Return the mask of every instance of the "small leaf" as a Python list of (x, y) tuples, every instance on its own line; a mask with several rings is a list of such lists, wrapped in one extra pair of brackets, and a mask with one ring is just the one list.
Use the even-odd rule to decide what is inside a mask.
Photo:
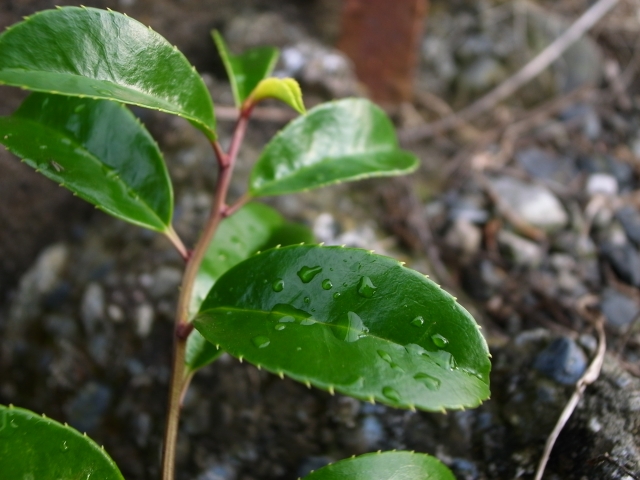
[(299, 85), (297, 81), (291, 78), (267, 78), (260, 82), (250, 95), (249, 100), (256, 103), (267, 98), (273, 98), (281, 101), (288, 105), (302, 115), (306, 112), (302, 98), (302, 93)]
[(241, 109), (243, 103), (260, 82), (271, 74), (278, 58), (279, 54), (278, 49), (271, 47), (258, 47), (247, 50), (240, 55), (232, 55), (222, 37), (217, 30), (213, 30), (212, 35), (229, 78), (233, 93), (236, 106)]
[(243, 261), (224, 274), (216, 283), (205, 300), (193, 324), (203, 336), (234, 356), (241, 357), (274, 373), (285, 374), (297, 380), (365, 400), (373, 400), (394, 406), (439, 411), (445, 408), (474, 407), (488, 397), (490, 365), (487, 346), (475, 321), (451, 296), (421, 274), (401, 266), (397, 261), (362, 250), (337, 247), (294, 246), (267, 251)]
[(11, 117), (0, 117), (0, 142), (32, 167), (107, 213), (140, 226), (165, 233), (170, 230), (173, 206), (173, 193), (167, 170), (157, 145), (147, 131), (127, 108), (117, 103), (101, 100), (35, 93), (29, 96)]
[(347, 99), (320, 105), (287, 125), (266, 147), (255, 165), (250, 177), (250, 192), (255, 196), (278, 195), (306, 190), (341, 182), (373, 177), (398, 175), (408, 173), (416, 169), (419, 162), (414, 155), (399, 148), (393, 126), (384, 112), (368, 100), (360, 99)]
[(69, 427), (24, 409), (0, 405), (0, 477), (4, 479), (30, 479), (45, 480), (78, 479), (124, 480), (116, 465), (102, 448), (90, 439)]
[(65, 7), (54, 10), (42, 11), (6, 30), (0, 37), (0, 83), (44, 92), (113, 100), (159, 110), (184, 117), (200, 129), (211, 139), (215, 139), (215, 120), (211, 98), (203, 81), (184, 56), (161, 36), (135, 20), (116, 12), (90, 8)]
[(305, 477), (304, 480), (342, 480), (346, 479), (353, 480), (455, 480), (454, 476), (449, 469), (436, 458), (428, 455), (403, 451), (390, 451), (392, 452), (371, 453), (340, 461), (322, 468)]
[[(272, 208), (260, 203), (250, 203), (222, 222), (211, 245), (208, 249), (197, 276), (190, 308), (191, 313), (197, 312), (203, 300), (217, 279), (225, 272), (237, 264), (259, 251), (279, 245), (294, 244), (311, 240), (312, 236), (308, 229), (301, 225), (286, 222), (282, 216)], [(199, 332), (193, 330), (187, 341), (186, 364), (189, 369), (194, 371), (210, 363), (223, 352), (202, 337)]]

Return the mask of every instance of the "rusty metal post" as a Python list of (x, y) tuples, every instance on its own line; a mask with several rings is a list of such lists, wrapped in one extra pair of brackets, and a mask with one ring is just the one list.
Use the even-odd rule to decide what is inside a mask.
[(341, 36), (337, 46), (354, 62), (356, 73), (360, 81), (367, 87), (370, 98), (386, 107), (392, 107), (411, 100), (414, 74), (417, 64), (419, 45), (428, 8), (428, 0), (344, 0), (342, 19)]

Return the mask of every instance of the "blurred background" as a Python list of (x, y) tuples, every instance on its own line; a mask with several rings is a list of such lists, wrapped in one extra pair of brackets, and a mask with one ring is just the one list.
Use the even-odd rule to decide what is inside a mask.
[[(553, 450), (545, 479), (640, 479), (640, 294), (640, 167), (640, 0), (621, 0), (550, 66), (503, 99), (485, 96), (495, 88), (513, 84), (513, 76), (563, 33), (594, 3), (584, 0), (529, 1), (323, 0), (142, 0), (86, 1), (87, 6), (121, 11), (151, 27), (178, 47), (203, 76), (214, 100), (223, 145), (233, 128), (232, 96), (209, 32), (218, 28), (235, 52), (258, 45), (275, 45), (282, 50), (275, 74), (294, 77), (301, 83), (307, 107), (344, 96), (368, 96), (385, 108), (396, 122), (401, 144), (421, 157), (421, 169), (407, 178), (370, 180), (267, 201), (289, 218), (310, 225), (318, 241), (367, 248), (402, 259), (411, 267), (435, 278), (481, 322), (493, 355), (492, 399), (476, 410), (438, 414), (400, 411), (310, 389), (289, 380), (282, 380), (225, 356), (198, 374), (186, 400), (178, 446), (178, 479), (216, 480), (291, 479), (350, 455), (383, 449), (409, 449), (437, 455), (462, 479), (531, 478), (550, 430), (598, 347), (590, 317), (604, 315), (608, 349), (600, 378), (586, 393)], [(0, 146), (0, 404), (12, 403), (69, 423), (104, 445), (128, 479), (157, 479), (169, 376), (172, 324), (183, 262), (164, 238), (106, 216), (28, 168)], [(190, 245), (207, 217), (215, 180), (216, 162), (206, 138), (178, 117), (135, 108), (136, 113), (158, 141), (168, 163), (176, 193), (175, 228)], [(241, 153), (231, 195), (239, 197), (262, 146), (292, 117), (284, 106), (272, 104), (256, 113)], [(6, 27), (37, 11), (73, 3), (44, 0), (1, 0), (0, 28)], [(10, 115), (26, 95), (16, 88), (0, 87), (0, 115)], [(598, 306), (588, 315), (579, 307), (588, 299)]]

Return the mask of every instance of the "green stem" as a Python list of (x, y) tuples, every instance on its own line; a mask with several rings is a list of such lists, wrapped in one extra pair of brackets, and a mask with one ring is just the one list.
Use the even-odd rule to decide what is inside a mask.
[(187, 373), (185, 366), (186, 343), (188, 336), (184, 334), (187, 325), (191, 320), (189, 316), (189, 308), (196, 277), (207, 250), (227, 209), (226, 200), (232, 173), (240, 146), (244, 137), (251, 109), (243, 109), (237, 123), (228, 154), (224, 153), (217, 142), (212, 144), (218, 160), (219, 170), (215, 194), (209, 218), (195, 248), (187, 260), (176, 315), (171, 380), (169, 394), (169, 401), (163, 446), (162, 463), (162, 480), (174, 480), (175, 466), (175, 454), (182, 399), (187, 389), (192, 376)]

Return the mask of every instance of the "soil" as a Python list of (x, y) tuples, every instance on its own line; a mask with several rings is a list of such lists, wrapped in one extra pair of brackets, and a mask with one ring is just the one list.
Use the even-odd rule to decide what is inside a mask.
[[(553, 449), (545, 479), (640, 479), (640, 335), (636, 320), (640, 313), (640, 199), (636, 196), (640, 185), (640, 96), (632, 81), (621, 91), (603, 80), (606, 58), (625, 68), (633, 63), (640, 28), (619, 28), (620, 16), (609, 16), (579, 50), (590, 58), (598, 74), (547, 72), (548, 79), (488, 113), (481, 121), (408, 147), (422, 158), (421, 170), (407, 179), (367, 181), (269, 201), (287, 216), (310, 225), (321, 242), (345, 243), (398, 257), (415, 269), (439, 279), (481, 323), (492, 353), (491, 399), (477, 409), (440, 414), (397, 410), (315, 390), (224, 356), (198, 373), (186, 398), (179, 435), (177, 478), (205, 480), (294, 479), (333, 461), (374, 450), (407, 449), (437, 455), (461, 479), (532, 478), (544, 444), (580, 376), (595, 354), (598, 339), (591, 322), (604, 314), (608, 350), (599, 379), (589, 387)], [(0, 403), (18, 405), (71, 424), (105, 446), (128, 480), (159, 479), (159, 456), (166, 406), (173, 316), (183, 262), (165, 239), (94, 211), (1, 151), (0, 159), (0, 323)], [(235, 49), (262, 42), (321, 56), (335, 53), (326, 44), (336, 38), (339, 2), (325, 0), (274, 2), (254, 0), (124, 0), (87, 2), (88, 6), (120, 10), (151, 26), (179, 47), (204, 75), (217, 106), (232, 103), (209, 33), (210, 28), (220, 28)], [(433, 121), (450, 105), (476, 98), (514, 69), (513, 35), (518, 25), (503, 6), (489, 2), (433, 2), (425, 36), (416, 102), (396, 115), (400, 127)], [(176, 192), (175, 230), (191, 245), (208, 213), (216, 165), (207, 141), (184, 120), (138, 109), (134, 110), (158, 140), (169, 165)], [(307, 68), (298, 73), (309, 104), (359, 90), (348, 67), (339, 75)], [(239, 195), (261, 146), (282, 126), (278, 121), (255, 121), (242, 151), (232, 195)], [(11, 0), (0, 5), (0, 27), (55, 4), (44, 0)], [(575, 17), (586, 2), (536, 3), (546, 15)], [(0, 88), (0, 114), (10, 113), (24, 97), (21, 91)], [(227, 143), (232, 122), (220, 121), (221, 142)], [(579, 306), (588, 298), (598, 308), (586, 314)], [(583, 93), (564, 91), (577, 81)], [(562, 60), (571, 72), (571, 58)]]

